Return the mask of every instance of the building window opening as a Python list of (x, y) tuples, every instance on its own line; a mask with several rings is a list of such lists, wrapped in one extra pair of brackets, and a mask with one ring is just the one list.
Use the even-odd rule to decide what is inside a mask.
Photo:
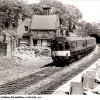
[(33, 45), (36, 46), (37, 46), (37, 40), (33, 40)]
[(25, 27), (25, 31), (28, 31), (28, 26), (23, 26)]

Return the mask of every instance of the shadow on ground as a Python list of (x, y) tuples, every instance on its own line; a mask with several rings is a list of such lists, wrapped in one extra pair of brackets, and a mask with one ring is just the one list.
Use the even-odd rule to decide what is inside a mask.
[(65, 67), (66, 65), (69, 66), (69, 63), (62, 63), (62, 62), (54, 64), (56, 63), (53, 62), (51, 63), (50, 63), (46, 65), (41, 67), (41, 68), (50, 67), (56, 67), (54, 66), (59, 67)]
[(49, 67), (53, 67), (54, 65), (54, 63), (52, 62), (44, 66), (40, 67), (41, 68)]

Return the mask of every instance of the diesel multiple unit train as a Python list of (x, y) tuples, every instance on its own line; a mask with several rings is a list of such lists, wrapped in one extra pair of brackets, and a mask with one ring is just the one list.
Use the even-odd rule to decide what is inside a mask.
[(67, 37), (59, 36), (61, 37), (56, 37), (52, 42), (52, 43), (51, 47), (52, 51), (51, 55), (53, 60), (55, 64), (63, 63), (64, 62), (68, 62), (68, 63), (73, 59), (78, 59), (83, 56), (89, 53), (95, 48), (96, 44), (96, 39), (92, 37)]

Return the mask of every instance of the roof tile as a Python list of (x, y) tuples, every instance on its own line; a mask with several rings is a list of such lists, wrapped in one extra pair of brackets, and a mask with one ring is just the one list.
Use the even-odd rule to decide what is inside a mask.
[(32, 18), (32, 20), (30, 29), (33, 30), (54, 30), (58, 28), (59, 24), (59, 19), (58, 15), (48, 15), (50, 16), (46, 15), (33, 15)]

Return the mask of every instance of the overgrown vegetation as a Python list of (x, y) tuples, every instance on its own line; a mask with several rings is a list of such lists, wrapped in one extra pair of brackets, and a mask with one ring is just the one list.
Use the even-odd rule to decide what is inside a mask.
[(90, 23), (83, 20), (80, 22), (80, 25), (82, 28), (84, 32), (85, 36), (88, 36), (92, 34), (96, 34), (96, 33), (100, 32), (99, 28), (99, 24), (94, 22), (95, 23)]
[(23, 20), (28, 17), (29, 18), (31, 18), (32, 14), (44, 15), (42, 14), (44, 14), (43, 10), (43, 6), (45, 5), (49, 5), (51, 8), (51, 13), (54, 14), (55, 14), (59, 15), (60, 19), (60, 25), (61, 25), (60, 27), (62, 30), (66, 28), (69, 32), (74, 32), (72, 31), (76, 28), (76, 24), (78, 26), (81, 26), (86, 32), (91, 31), (96, 31), (98, 27), (98, 25), (94, 25), (93, 23), (91, 24), (92, 23), (88, 23), (85, 21), (81, 21), (81, 23), (79, 23), (79, 20), (82, 18), (82, 14), (79, 10), (79, 9), (72, 5), (65, 5), (60, 2), (59, 2), (55, 0), (40, 0), (40, 3), (37, 3), (29, 4), (24, 0), (0, 0), (0, 27), (1, 29), (10, 28), (12, 27), (15, 28), (18, 26), (18, 22), (19, 14), (21, 13), (23, 17)]
[(32, 4), (28, 4), (25, 2), (21, 0), (0, 0), (0, 23), (1, 28), (17, 27), (18, 23), (18, 18), (19, 13), (22, 13), (23, 17), (24, 20), (27, 17), (31, 17), (32, 14), (36, 14), (41, 15), (44, 13), (43, 10), (43, 6), (45, 5), (49, 5), (51, 7), (54, 14), (58, 14), (60, 17), (60, 24), (64, 25), (64, 26), (69, 28), (69, 31), (71, 31), (75, 28), (75, 24), (77, 24), (79, 19), (82, 18), (82, 15), (80, 11), (75, 7), (71, 5), (64, 5), (60, 2), (56, 1), (53, 1), (51, 0), (51, 2), (47, 0), (48, 1), (44, 0), (43, 0), (39, 3), (35, 4), (36, 3)]
[(31, 11), (30, 10), (30, 6), (25, 4), (27, 3), (23, 2), (25, 1), (19, 0), (0, 0), (0, 24), (1, 28), (4, 28), (2, 29), (6, 28), (15, 27), (13, 28), (17, 27), (18, 23), (18, 19), (19, 15), (18, 17), (19, 13), (22, 13), (23, 17), (24, 18), (28, 17), (30, 15)]
[(44, 13), (43, 10), (43, 6), (45, 5), (49, 5), (51, 8), (51, 13), (59, 15), (60, 19), (60, 24), (64, 26), (60, 28), (66, 28), (69, 30), (67, 31), (73, 32), (74, 28), (75, 30), (75, 25), (77, 25), (78, 24), (80, 19), (82, 18), (82, 14), (79, 10), (79, 8), (78, 10), (75, 6), (71, 5), (65, 5), (60, 2), (52, 0), (48, 1), (50, 0), (41, 0), (41, 2), (37, 4), (33, 4), (32, 7), (32, 11), (33, 9), (34, 14), (39, 14), (40, 15)]

